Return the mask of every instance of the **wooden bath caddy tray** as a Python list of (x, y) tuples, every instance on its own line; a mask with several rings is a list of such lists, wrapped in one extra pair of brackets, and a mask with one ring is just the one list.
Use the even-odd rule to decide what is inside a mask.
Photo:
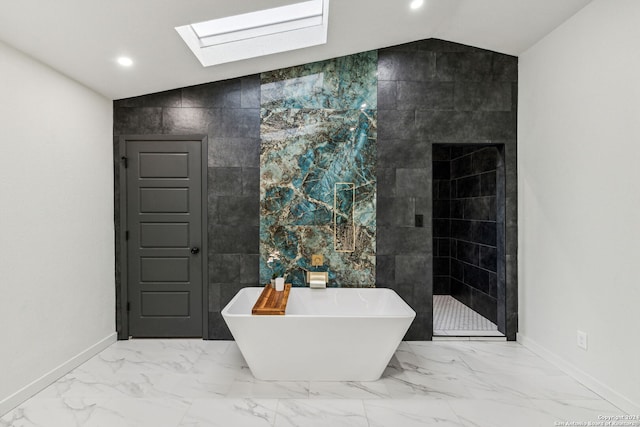
[(285, 284), (285, 287), (283, 291), (276, 291), (270, 284), (266, 284), (261, 294), (252, 309), (252, 315), (284, 315), (291, 287), (291, 284)]

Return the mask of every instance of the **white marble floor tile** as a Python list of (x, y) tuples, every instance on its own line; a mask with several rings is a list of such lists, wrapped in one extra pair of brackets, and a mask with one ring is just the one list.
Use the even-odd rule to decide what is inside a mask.
[(194, 400), (190, 408), (178, 427), (264, 427), (273, 426), (275, 419), (276, 408), (279, 401), (273, 399), (202, 399)]
[[(467, 343), (461, 343), (460, 348), (462, 352), (460, 356), (473, 372), (479, 374), (491, 374), (502, 373), (512, 375), (541, 375), (545, 376), (554, 375), (564, 375), (560, 370), (523, 347), (517, 343), (505, 342), (486, 342), (470, 341)], [(451, 345), (450, 342), (440, 344)]]
[(203, 347), (204, 352), (201, 355), (201, 360), (207, 360), (216, 362), (223, 365), (240, 367), (247, 366), (246, 362), (235, 342), (225, 341), (206, 341), (206, 343), (215, 343)]
[(451, 342), (411, 342), (410, 347), (415, 354), (428, 359), (440, 362), (463, 362), (462, 356), (468, 351), (470, 351), (469, 347), (471, 344), (467, 341), (449, 343)]
[(216, 357), (223, 357), (231, 352), (230, 347), (233, 346), (237, 348), (237, 346), (234, 341), (218, 340), (202, 340), (203, 356)]
[(167, 397), (195, 399), (200, 398), (221, 398), (227, 395), (233, 382), (233, 378), (222, 377), (218, 377), (211, 375), (205, 375), (190, 374), (186, 375), (160, 375), (151, 377), (146, 392), (149, 396)]
[(104, 352), (88, 362), (88, 369), (93, 367), (92, 362), (100, 362), (110, 365), (111, 372), (140, 372), (144, 371), (162, 373), (192, 373), (192, 368), (199, 358), (206, 354), (205, 349), (205, 341), (199, 340), (176, 339), (174, 340), (140, 340), (118, 341)]
[(187, 412), (190, 406), (190, 402), (186, 400), (174, 399), (113, 399), (105, 402), (101, 409), (109, 414), (110, 418), (109, 422), (104, 421), (99, 417), (95, 417), (91, 423), (86, 424), (86, 427), (100, 427), (104, 426), (115, 427), (177, 427)]
[(605, 400), (532, 400), (532, 404), (541, 411), (545, 412), (554, 417), (559, 421), (580, 423), (596, 425), (605, 421), (600, 417), (613, 416), (619, 416), (623, 414), (621, 410)]
[(407, 371), (380, 379), (386, 386), (392, 399), (409, 399), (413, 398), (428, 399), (452, 399), (471, 398), (476, 395), (469, 389), (469, 378), (439, 375), (428, 375), (413, 371)]
[(340, 382), (318, 381), (310, 381), (309, 398), (323, 398), (359, 399), (389, 398), (390, 395), (385, 383), (381, 381), (363, 382)]
[(439, 361), (450, 361), (454, 360), (461, 361), (461, 357), (465, 352), (470, 351), (470, 344), (468, 339), (461, 341), (446, 342), (428, 341), (411, 341), (407, 343), (414, 353), (427, 356)]
[(412, 351), (412, 348), (410, 342), (406, 341), (402, 341), (398, 346), (396, 352), (406, 350)]
[(207, 374), (182, 374), (178, 375), (150, 373), (130, 374), (119, 373), (108, 377), (97, 378), (85, 372), (75, 371), (61, 379), (40, 393), (38, 397), (80, 398), (84, 397), (103, 398), (199, 398), (222, 397), (227, 395), (234, 381), (234, 376)]
[(204, 360), (202, 358), (197, 364), (197, 372), (191, 373), (186, 375), (196, 375), (207, 379), (207, 381), (220, 384), (225, 383), (231, 383), (236, 380), (241, 380), (246, 377), (252, 378), (248, 367), (233, 366), (217, 361)]
[(39, 427), (62, 426), (73, 426), (86, 425), (92, 417), (106, 418), (110, 418), (110, 414), (104, 412), (99, 405), (107, 400), (85, 399), (36, 398), (32, 398), (10, 412), (0, 418), (0, 426), (5, 427)]
[(621, 411), (519, 344), (511, 342), (450, 341), (401, 343), (379, 381), (371, 382), (262, 381), (255, 379), (235, 343), (228, 341), (176, 340), (132, 340), (117, 342), (13, 411), (0, 417), (0, 427), (134, 426), (138, 427), (253, 426), (410, 426), (414, 425), (491, 426), (549, 426), (558, 421), (599, 421), (598, 416), (623, 415)]
[(231, 386), (226, 397), (233, 398), (239, 398), (243, 397), (250, 398), (264, 398), (287, 399), (307, 399), (309, 396), (309, 382), (287, 381), (268, 381), (254, 380), (252, 381), (235, 381)]
[(3, 417), (0, 422), (0, 426), (15, 427), (73, 427), (77, 426), (88, 427), (177, 427), (190, 405), (189, 402), (175, 399), (88, 399), (73, 398), (69, 399), (32, 399)]
[(391, 426), (406, 427), (422, 427), (427, 426), (450, 427), (462, 427), (463, 425), (450, 407), (446, 402), (438, 401), (427, 401), (412, 399), (407, 400), (399, 399), (391, 400), (364, 400), (365, 412), (369, 423), (369, 427), (387, 427)]
[(540, 427), (553, 426), (557, 418), (544, 410), (536, 407), (530, 401), (522, 399), (518, 400), (507, 400), (503, 401), (479, 399), (454, 399), (446, 401), (465, 427)]
[(545, 376), (556, 375), (563, 375), (561, 371), (553, 366), (536, 357), (515, 357), (511, 358), (503, 356), (492, 358), (482, 355), (463, 355), (462, 359), (472, 371), (477, 374), (495, 374), (518, 375), (541, 375)]
[(476, 398), (489, 399), (493, 398), (502, 399), (506, 398), (527, 399), (568, 400), (600, 400), (599, 396), (569, 376), (563, 375), (533, 375), (527, 374), (511, 375), (499, 374), (477, 374), (481, 387), (472, 388)]
[(76, 370), (71, 373), (66, 375), (43, 391), (42, 395), (63, 398), (81, 398), (85, 397), (100, 398), (123, 398), (128, 397), (133, 398), (156, 397), (163, 397), (156, 392), (154, 385), (155, 378), (143, 373), (114, 374), (110, 376), (100, 375), (97, 376), (82, 370)]
[(362, 400), (342, 400), (334, 399), (330, 400), (318, 399), (290, 399), (286, 400), (279, 400), (274, 427), (368, 427), (368, 422), (366, 417)]
[(219, 381), (223, 380), (230, 381), (236, 380), (245, 377), (253, 377), (244, 359), (239, 358), (235, 355), (231, 355), (225, 353), (220, 355), (204, 355), (197, 360), (193, 366), (191, 374), (204, 375), (210, 378), (215, 378)]
[(450, 351), (448, 348), (443, 348), (435, 346), (430, 347), (412, 346), (412, 352), (395, 353), (404, 371), (413, 371), (425, 375), (444, 375), (458, 377), (462, 375), (470, 375), (473, 373), (471, 369), (463, 360), (459, 352)]

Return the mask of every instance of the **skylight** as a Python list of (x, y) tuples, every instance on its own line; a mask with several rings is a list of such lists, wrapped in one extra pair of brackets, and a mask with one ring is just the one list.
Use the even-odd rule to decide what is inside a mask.
[(328, 0), (310, 0), (285, 6), (232, 16), (176, 27), (176, 30), (204, 67), (208, 66), (303, 48), (326, 43), (328, 23)]

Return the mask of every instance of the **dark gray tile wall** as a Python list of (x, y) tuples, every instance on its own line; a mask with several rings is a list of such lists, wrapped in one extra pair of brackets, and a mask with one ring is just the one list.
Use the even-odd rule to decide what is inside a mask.
[[(454, 274), (445, 259), (453, 249), (448, 242), (447, 227), (453, 227), (443, 202), (450, 196), (450, 186), (443, 177), (445, 165), (438, 163), (440, 158), (447, 159), (446, 152), (433, 151), (433, 144), (504, 144), (506, 192), (506, 267), (495, 275), (506, 278), (506, 337), (514, 341), (517, 328), (517, 220), (516, 204), (517, 58), (464, 45), (431, 39), (379, 50), (378, 125), (378, 202), (377, 285), (393, 288), (415, 309), (417, 316), (405, 338), (414, 340), (432, 339), (432, 293), (450, 291), (451, 282), (445, 278)], [(462, 185), (462, 191), (480, 191), (483, 183), (470, 180)], [(423, 227), (415, 227), (415, 215), (423, 215)], [(482, 233), (485, 226), (478, 226), (478, 233)]]
[[(378, 286), (394, 288), (416, 310), (417, 316), (405, 338), (417, 340), (431, 339), (434, 254), (432, 220), (432, 144), (437, 143), (505, 143), (506, 202), (506, 268), (498, 273), (506, 278), (507, 288), (513, 288), (505, 297), (508, 339), (514, 339), (517, 328), (517, 247), (516, 150), (517, 58), (440, 40), (432, 39), (379, 50), (377, 179), (378, 189), (376, 276)], [(119, 196), (119, 175), (117, 148), (118, 136), (128, 134), (206, 134), (209, 141), (208, 175), (209, 185), (209, 339), (229, 339), (230, 335), (219, 312), (240, 287), (258, 284), (259, 208), (260, 80), (258, 75), (114, 101), (114, 153), (116, 200)], [(415, 227), (415, 215), (422, 215), (424, 227)], [(119, 268), (116, 264), (117, 302), (119, 306)], [(121, 329), (118, 309), (117, 324), (120, 338), (127, 338)], [(115, 223), (119, 229), (119, 214), (116, 202)]]
[(451, 295), (451, 289), (451, 184), (451, 147), (447, 145), (440, 145), (434, 144), (432, 148), (433, 183), (432, 187), (433, 207), (433, 258), (434, 262), (433, 269), (433, 295)]
[[(475, 147), (453, 146), (450, 150), (450, 166), (449, 183), (451, 190), (449, 204), (449, 224), (447, 230), (450, 234), (450, 294), (493, 322), (497, 323), (498, 224), (497, 174), (500, 155), (497, 148), (493, 146), (479, 148)], [(437, 226), (434, 210), (434, 233)]]
[[(116, 154), (119, 135), (131, 134), (202, 134), (208, 136), (208, 208), (209, 322), (209, 339), (231, 339), (230, 334), (220, 314), (221, 310), (241, 287), (258, 285), (259, 217), (260, 79), (258, 75), (241, 78), (201, 85), (133, 98), (114, 101), (114, 139)], [(121, 327), (118, 309), (117, 324), (120, 338), (127, 338)], [(119, 187), (119, 168), (116, 167), (116, 192)], [(119, 210), (116, 202), (116, 226), (119, 227)], [(118, 291), (120, 279), (117, 273), (117, 287)], [(117, 295), (118, 306), (121, 295)]]

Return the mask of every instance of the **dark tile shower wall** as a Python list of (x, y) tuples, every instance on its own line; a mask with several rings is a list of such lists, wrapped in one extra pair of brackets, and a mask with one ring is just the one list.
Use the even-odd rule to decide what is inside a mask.
[(433, 272), (433, 295), (451, 295), (451, 289), (451, 210), (451, 146), (434, 145), (433, 145), (433, 233), (433, 257), (434, 261)]
[[(433, 207), (438, 210), (437, 216), (446, 216), (444, 200), (447, 191), (445, 183), (434, 192), (434, 183), (441, 180), (439, 158), (432, 157), (432, 144), (504, 144), (506, 195), (506, 267), (497, 273), (507, 288), (502, 301), (507, 321), (504, 330), (508, 339), (514, 340), (517, 329), (516, 127), (517, 119), (517, 58), (464, 45), (431, 39), (379, 50), (378, 75), (378, 142), (377, 285), (393, 288), (416, 310), (417, 314), (406, 339), (432, 339), (432, 293), (447, 291), (447, 250), (447, 237), (431, 226), (433, 221), (442, 219), (446, 226), (449, 218), (432, 218)], [(422, 215), (424, 227), (415, 227), (415, 215)], [(438, 273), (434, 282), (434, 270)]]
[(468, 306), (493, 322), (497, 323), (497, 293), (498, 249), (497, 232), (498, 228), (497, 175), (499, 155), (496, 147), (475, 148), (471, 147), (452, 147), (451, 151), (450, 172), (450, 222), (449, 226), (450, 236), (450, 294)]
[[(378, 71), (378, 101), (376, 286), (393, 288), (415, 309), (417, 316), (405, 339), (429, 340), (432, 335), (433, 247), (432, 216), (432, 143), (499, 143), (505, 145), (506, 189), (506, 269), (499, 271), (506, 283), (507, 337), (514, 340), (517, 329), (516, 112), (517, 76), (517, 58), (467, 46), (432, 39), (379, 50)], [(219, 312), (239, 288), (258, 284), (259, 216), (260, 80), (258, 75), (114, 101), (114, 149), (116, 202), (119, 198), (118, 136), (128, 134), (207, 134), (209, 143), (209, 214), (209, 339), (226, 339), (231, 338)], [(117, 305), (121, 303), (119, 268), (117, 263), (116, 267)], [(117, 328), (121, 339), (127, 334), (121, 330), (120, 311), (117, 307)], [(423, 227), (415, 227), (415, 215), (423, 215)], [(116, 203), (116, 236), (119, 236), (119, 211)]]
[[(260, 76), (256, 75), (247, 77), (184, 88), (155, 94), (114, 101), (114, 158), (118, 159), (118, 136), (129, 134), (208, 134), (208, 254), (209, 276), (209, 339), (232, 339), (220, 314), (221, 310), (240, 288), (259, 284), (259, 218)], [(121, 326), (119, 309), (117, 315), (117, 328), (120, 338), (126, 338)], [(116, 227), (119, 227), (118, 194), (116, 194)], [(116, 164), (116, 193), (119, 193), (119, 169)], [(120, 289), (119, 267), (117, 268), (117, 294)], [(121, 299), (117, 296), (118, 305)]]

